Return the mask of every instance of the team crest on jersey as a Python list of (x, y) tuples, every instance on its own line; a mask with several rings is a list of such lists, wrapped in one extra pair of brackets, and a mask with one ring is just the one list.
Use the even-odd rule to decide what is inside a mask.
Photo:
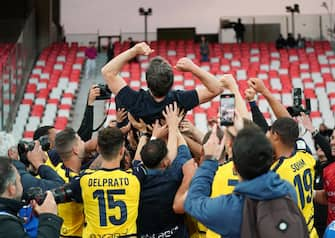
[(66, 227), (62, 227), (62, 234), (67, 234), (68, 233), (68, 229)]

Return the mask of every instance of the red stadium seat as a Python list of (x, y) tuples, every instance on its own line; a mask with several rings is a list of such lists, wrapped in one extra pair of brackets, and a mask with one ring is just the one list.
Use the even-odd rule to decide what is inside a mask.
[[(70, 105), (62, 104), (58, 106), (63, 98), (68, 99), (72, 102), (80, 80), (81, 70), (85, 60), (84, 51), (86, 47), (79, 47), (77, 43), (72, 43), (70, 47), (67, 43), (55, 43), (43, 50), (38, 59), (27, 84), (25, 91), (26, 96), (21, 102), (22, 108), (20, 105), (16, 122), (20, 123), (26, 123), (29, 116), (38, 118), (29, 127), (34, 129), (34, 126), (38, 126), (39, 118), (50, 123), (54, 120), (54, 115), (43, 115), (47, 108), (47, 114), (49, 114), (53, 111), (49, 111), (55, 104), (56, 110), (60, 110), (60, 114), (71, 111), (73, 103)], [(57, 117), (54, 124), (57, 125), (57, 129), (60, 129), (67, 125), (68, 119), (65, 120), (64, 117)], [(23, 137), (28, 138), (32, 137), (30, 132), (28, 130), (27, 133), (22, 133)], [(31, 106), (30, 113), (26, 114), (27, 106)], [(16, 90), (13, 86), (11, 90)], [(59, 86), (65, 87), (60, 89)], [(76, 67), (72, 66), (76, 63)], [(62, 93), (63, 89), (66, 92)], [(36, 100), (34, 105), (33, 106), (34, 100)], [(25, 111), (20, 112), (21, 109)], [(17, 118), (24, 116), (24, 118)]]

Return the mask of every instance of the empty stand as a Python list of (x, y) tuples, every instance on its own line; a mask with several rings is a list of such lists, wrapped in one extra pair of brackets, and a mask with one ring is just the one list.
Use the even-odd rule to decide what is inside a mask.
[(85, 59), (84, 51), (86, 47), (80, 47), (75, 42), (70, 45), (64, 43), (59, 44), (54, 44), (43, 50), (36, 63), (32, 71), (25, 89), (24, 95), (18, 110), (15, 122), (13, 126), (13, 135), (18, 139), (22, 138), (29, 140), (33, 138), (33, 133), (37, 127), (45, 125), (54, 125), (56, 129), (60, 130), (66, 127), (70, 118), (70, 114), (79, 85), (81, 72)]

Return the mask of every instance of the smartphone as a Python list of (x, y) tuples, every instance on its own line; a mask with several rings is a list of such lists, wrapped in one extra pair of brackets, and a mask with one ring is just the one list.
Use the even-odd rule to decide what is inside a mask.
[(305, 112), (308, 116), (310, 114), (311, 110), (311, 102), (309, 98), (307, 98), (305, 99), (306, 103)]
[(293, 106), (298, 107), (300, 107), (302, 103), (302, 92), (301, 88), (294, 88), (293, 91)]
[(220, 96), (220, 121), (221, 126), (230, 126), (234, 124), (235, 110), (235, 98), (234, 94), (223, 94), (221, 95)]

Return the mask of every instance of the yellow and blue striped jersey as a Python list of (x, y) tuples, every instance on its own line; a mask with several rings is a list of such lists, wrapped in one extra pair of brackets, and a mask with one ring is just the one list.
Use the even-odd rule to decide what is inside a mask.
[(85, 174), (80, 178), (81, 195), (82, 195), (86, 225), (83, 232), (83, 237), (98, 237), (102, 236), (117, 237), (136, 235), (137, 231), (136, 221), (138, 214), (138, 210), (140, 194), (140, 183), (137, 177), (130, 172), (123, 171), (119, 169), (100, 169), (98, 170), (87, 170)]
[[(66, 202), (68, 203), (58, 204), (58, 215), (64, 219), (63, 224), (61, 228), (61, 235), (64, 236), (77, 236), (81, 237), (82, 235), (84, 222), (84, 218), (83, 205), (79, 203), (73, 202)], [(72, 178), (78, 175), (67, 168), (61, 162), (55, 169), (55, 170), (60, 177), (62, 177), (65, 182), (65, 183), (69, 183), (71, 178)]]
[(304, 216), (310, 233), (310, 237), (314, 238), (318, 236), (314, 227), (314, 214), (313, 195), (313, 191), (315, 172), (314, 168), (316, 162), (312, 155), (307, 152), (303, 151), (297, 151), (295, 154), (288, 158), (282, 157), (278, 160), (272, 165), (271, 169), (278, 174), (280, 178), (285, 180), (292, 184), (296, 191), (297, 195), (298, 202), (298, 206), (301, 210)]
[[(212, 191), (211, 196), (212, 198), (217, 197), (223, 195), (231, 194), (233, 191), (235, 187), (238, 182), (238, 177), (233, 168), (233, 162), (231, 161), (227, 163), (220, 166), (219, 167), (217, 171), (213, 180), (212, 187)], [(221, 235), (218, 234), (208, 229), (207, 228), (206, 237), (209, 238), (221, 238)]]

